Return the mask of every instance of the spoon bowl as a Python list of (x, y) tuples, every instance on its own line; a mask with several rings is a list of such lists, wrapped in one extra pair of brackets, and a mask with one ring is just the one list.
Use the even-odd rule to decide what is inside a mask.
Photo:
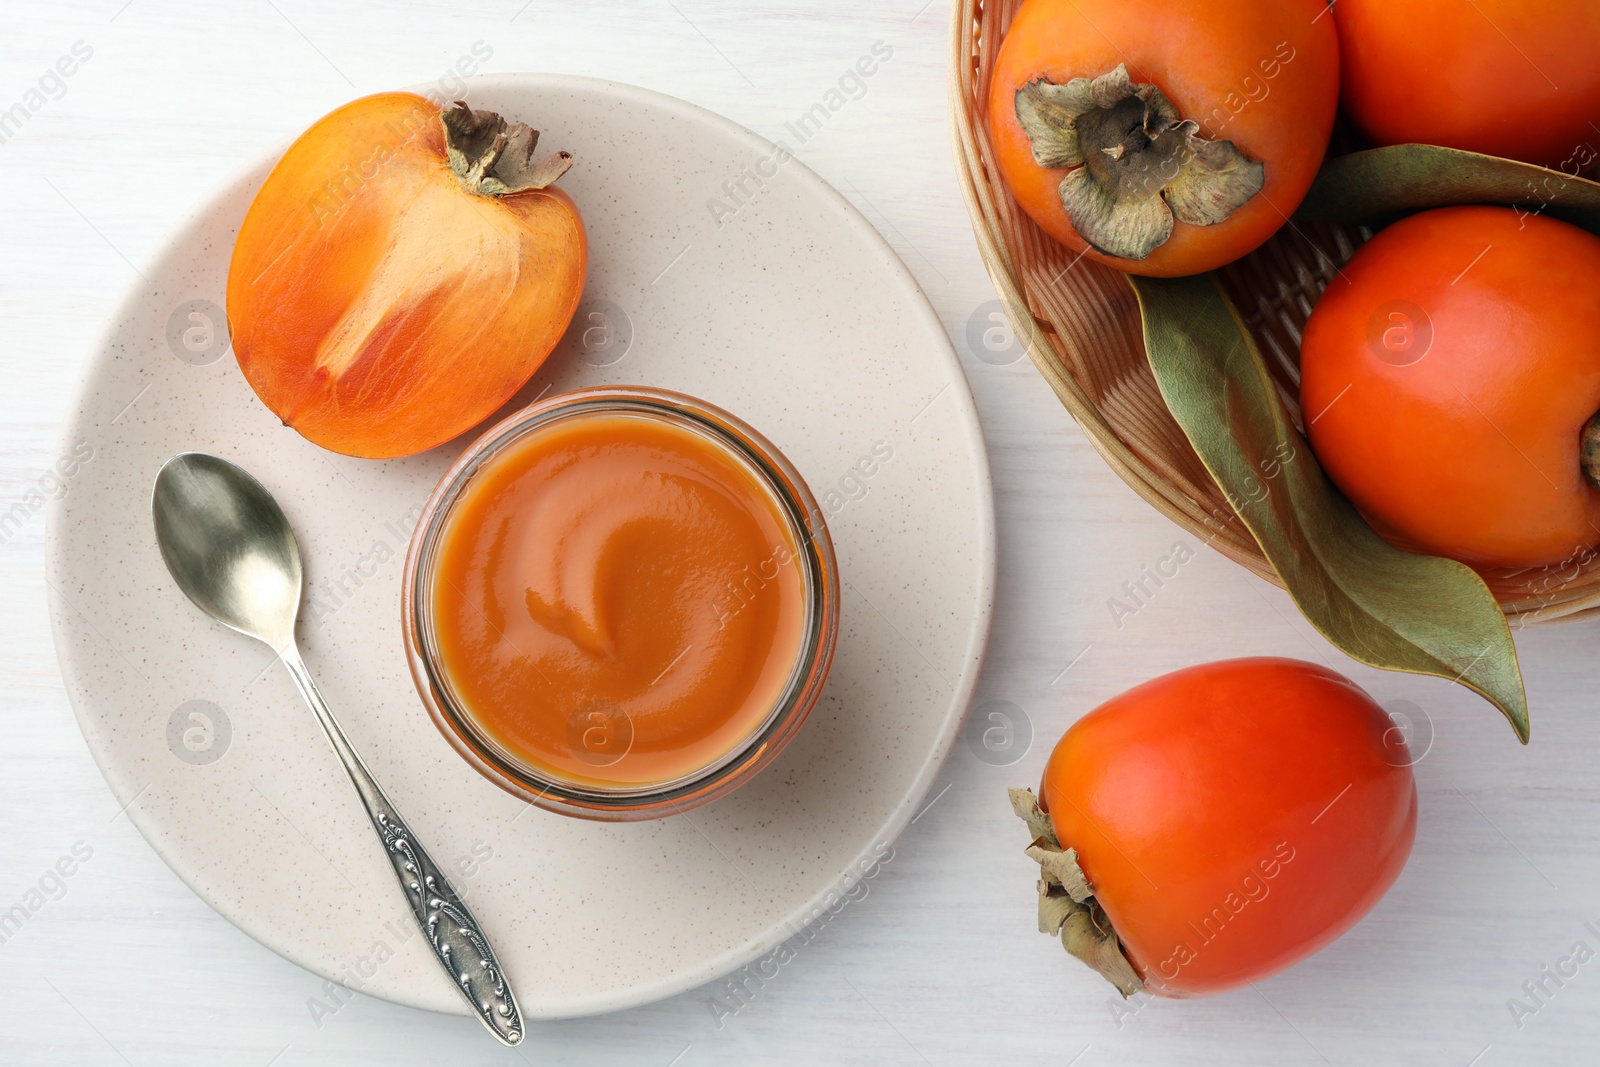
[(294, 531), (274, 497), (253, 477), (235, 464), (206, 453), (183, 452), (168, 459), (157, 474), (152, 495), (152, 513), (162, 557), (180, 589), (203, 611), (236, 630), (261, 640), (279, 651), (292, 640), (302, 588), (302, 569)]

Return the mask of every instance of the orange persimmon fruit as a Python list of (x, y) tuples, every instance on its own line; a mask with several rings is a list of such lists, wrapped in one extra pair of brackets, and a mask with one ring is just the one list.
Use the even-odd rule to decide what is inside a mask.
[(1024, 211), (1054, 239), (1073, 251), (1126, 272), (1159, 277), (1195, 274), (1223, 265), (1253, 250), (1285, 223), (1305, 196), (1326, 152), (1338, 102), (1339, 58), (1336, 34), (1323, 0), (1027, 0), (1005, 33), (987, 89), (987, 129), (1000, 175)]
[(1037, 802), (1024, 791), (1013, 791), (1013, 803), (1039, 834), (1029, 852), (1044, 870), (1041, 927), (1057, 926), (1074, 955), (1093, 942), (1086, 959), (1128, 994), (1137, 991), (1176, 997), (1205, 996), (1264, 978), (1318, 951), (1360, 920), (1393, 884), (1411, 852), (1418, 813), (1411, 752), (1403, 729), (1354, 682), (1322, 666), (1290, 659), (1259, 657), (1201, 664), (1150, 680), (1095, 708), (1066, 731), (1048, 760)]
[(571, 165), (565, 152), (533, 159), (538, 132), (460, 103), (445, 112), (421, 96), (393, 91), (362, 98), (334, 110), (300, 136), (272, 169), (245, 216), (232, 254), (226, 300), (233, 346), (242, 372), (264, 403), (286, 424), (323, 448), (354, 456), (390, 459), (437, 446), (475, 426), (510, 398), (543, 362), (563, 334), (582, 294), (587, 262), (586, 234), (577, 207), (552, 182)]
[(1555, 219), (1503, 207), (1467, 206), (1436, 209), (1409, 216), (1379, 232), (1332, 279), (1309, 319), (1301, 345), (1301, 400), (1311, 445), (1323, 468), (1383, 537), (1401, 547), (1485, 567), (1534, 567), (1584, 556), (1600, 539), (1600, 306), (1600, 237)]
[(1589, 0), (1339, 0), (1331, 9), (1341, 43), (1344, 108), (1364, 133), (1377, 144), (1426, 143), (1506, 157), (1577, 173), (1595, 161), (1600, 135), (1592, 124), (1600, 121), (1600, 3)]

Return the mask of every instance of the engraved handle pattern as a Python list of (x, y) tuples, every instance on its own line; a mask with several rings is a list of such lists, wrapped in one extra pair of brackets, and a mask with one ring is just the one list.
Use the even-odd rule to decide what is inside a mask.
[(413, 914), (440, 962), (484, 1024), (507, 1045), (517, 1045), (524, 1036), (520, 1012), (491, 947), (472, 916), (451, 885), (391, 806), (388, 811), (374, 810), (372, 814), (391, 861), (405, 891)]
[(479, 1019), (503, 1043), (513, 1047), (523, 1040), (524, 1030), (519, 1008), (500, 965), (480, 927), (447, 878), (417, 840), (344, 735), (292, 643), (279, 653), (358, 791), (403, 888), (414, 917), (443, 968)]

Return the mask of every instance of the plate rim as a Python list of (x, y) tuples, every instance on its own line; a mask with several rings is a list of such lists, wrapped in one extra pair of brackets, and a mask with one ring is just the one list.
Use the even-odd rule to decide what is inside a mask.
[[(961, 407), (959, 421), (963, 442), (972, 457), (978, 538), (978, 577), (962, 655), (962, 670), (948, 698), (938, 737), (897, 803), (869, 837), (869, 842), (825, 887), (739, 945), (654, 981), (568, 998), (552, 1013), (527, 1004), (523, 1010), (529, 1019), (553, 1020), (586, 1017), (647, 1005), (712, 983), (755, 961), (799, 932), (853, 869), (901, 836), (951, 753), (983, 669), (992, 628), (997, 575), (997, 540), (992, 473), (981, 417), (955, 346), (921, 284), (879, 229), (833, 185), (791, 151), (785, 168), (794, 168), (839, 211), (846, 224), (881, 254), (885, 264), (915, 295), (916, 314), (943, 342), (933, 355), (950, 371), (949, 390)], [(207, 894), (168, 855), (133, 804), (137, 796), (126, 797), (84, 729), (89, 697), (79, 689), (66, 649), (69, 612), (61, 611), (53, 578), (65, 572), (61, 524), (69, 493), (49, 500), (46, 507), (44, 568), (53, 649), (74, 718), (91, 758), (110, 791), (154, 854), (199, 900), (267, 950), (320, 978), (331, 978), (293, 947), (270, 944), (249, 921)], [(706, 107), (658, 90), (612, 79), (551, 72), (516, 72), (479, 75), (464, 79), (472, 87), (583, 89), (620, 98), (631, 96), (680, 113), (691, 121), (711, 125), (758, 150), (771, 152), (779, 146), (741, 124)], [(56, 439), (55, 457), (68, 454), (90, 404), (102, 357), (111, 349), (126, 308), (144, 294), (136, 281), (118, 300), (85, 359)], [(228, 191), (280, 157), (294, 137), (274, 143), (203, 190), (194, 208), (180, 215), (145, 264), (160, 263), (175, 254), (187, 230), (213, 211)], [(430, 1005), (370, 992), (373, 997), (412, 1008), (438, 1011)], [(424, 96), (428, 84), (401, 88)]]

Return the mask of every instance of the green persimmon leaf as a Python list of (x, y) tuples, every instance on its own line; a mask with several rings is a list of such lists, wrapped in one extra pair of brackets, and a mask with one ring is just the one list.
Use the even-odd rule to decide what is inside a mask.
[(1212, 275), (1175, 279), (1130, 278), (1140, 305), (1149, 360), (1167, 405), (1217, 484), (1224, 490), (1301, 611), (1326, 638), (1356, 660), (1380, 668), (1444, 677), (1469, 687), (1497, 706), (1525, 744), (1529, 733), (1527, 702), (1514, 646), (1505, 616), (1483, 581), (1471, 568), (1455, 561), (1401, 551), (1380, 538), (1324, 474), (1306, 441), (1291, 422), (1250, 333)]
[(1522, 214), (1546, 214), (1600, 234), (1600, 184), (1560, 170), (1476, 153), (1430, 145), (1406, 144), (1355, 152), (1327, 160), (1295, 215), (1298, 219), (1338, 223), (1375, 222), (1417, 210), (1455, 205), (1478, 204), (1514, 205)]

